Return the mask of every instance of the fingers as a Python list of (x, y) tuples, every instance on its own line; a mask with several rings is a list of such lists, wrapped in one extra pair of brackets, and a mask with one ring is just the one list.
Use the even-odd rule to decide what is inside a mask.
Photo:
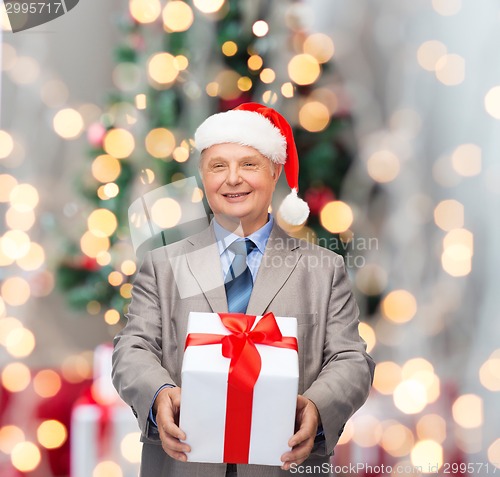
[(156, 419), (163, 449), (172, 458), (185, 462), (187, 459), (186, 453), (191, 450), (188, 444), (179, 441), (186, 439), (186, 435), (177, 425), (179, 415), (180, 403), (180, 388), (166, 388), (159, 393), (155, 402), (156, 414)]
[[(171, 438), (178, 442), (186, 439), (185, 433), (172, 421), (165, 421), (165, 422), (161, 419), (157, 419), (158, 427), (160, 433), (160, 437), (162, 437), (162, 432), (165, 437)], [(188, 446), (185, 443), (184, 446)]]
[(292, 436), (288, 443), (290, 447), (294, 449), (305, 441), (312, 438), (313, 442), (316, 435), (317, 429), (316, 427), (312, 428), (305, 428), (301, 427), (297, 433)]
[(298, 429), (296, 433), (291, 438), (288, 443), (291, 448), (297, 446), (304, 441), (310, 438), (314, 439), (315, 438), (319, 422), (319, 414), (316, 407), (313, 402), (299, 394), (297, 401), (297, 413), (296, 418)]
[(292, 463), (298, 465), (305, 461), (309, 456), (313, 447), (314, 442), (314, 438), (310, 438), (301, 442), (301, 443), (294, 447), (292, 451), (285, 453), (282, 457), (283, 464), (282, 467), (283, 470), (289, 470)]
[(177, 391), (166, 394), (165, 399), (160, 400), (156, 417), (159, 428), (161, 426), (166, 433), (178, 439), (183, 440), (187, 439), (186, 438), (185, 434), (177, 425), (179, 417), (180, 405), (180, 392), (179, 388), (175, 388)]
[(187, 457), (186, 453), (190, 451), (190, 447), (186, 444), (179, 441), (179, 439), (167, 433), (164, 429), (160, 429), (160, 436), (163, 450), (171, 457), (174, 459), (179, 460), (184, 462), (187, 461)]
[(316, 428), (313, 430), (306, 430), (301, 428), (290, 440), (289, 445), (293, 449), (282, 456), (282, 460), (285, 464), (281, 467), (285, 470), (288, 470), (293, 462), (298, 465), (305, 461), (309, 456), (313, 447), (316, 433)]
[(292, 463), (299, 465), (309, 457), (314, 444), (319, 421), (319, 414), (316, 407), (313, 402), (306, 398), (299, 395), (297, 401), (297, 408), (296, 419), (298, 427), (297, 431), (290, 439), (288, 443), (293, 450), (284, 454), (281, 459), (283, 463), (282, 470), (289, 470)]

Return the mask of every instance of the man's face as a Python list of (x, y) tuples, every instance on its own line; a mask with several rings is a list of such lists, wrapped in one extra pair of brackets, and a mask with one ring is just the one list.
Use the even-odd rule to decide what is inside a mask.
[[(200, 168), (202, 180), (208, 202), (213, 212), (219, 220), (228, 221), (234, 224), (241, 223), (247, 232), (251, 233), (264, 225), (267, 220), (267, 214), (275, 187), (277, 181), (281, 172), (282, 165), (276, 165), (252, 147), (229, 143), (211, 146), (202, 153)], [(220, 224), (227, 227), (227, 224)]]

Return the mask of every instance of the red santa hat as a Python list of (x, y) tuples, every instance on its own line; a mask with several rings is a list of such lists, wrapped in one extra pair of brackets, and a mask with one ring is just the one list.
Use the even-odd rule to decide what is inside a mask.
[(284, 117), (272, 108), (256, 103), (244, 103), (231, 110), (209, 116), (196, 130), (194, 139), (198, 150), (202, 151), (216, 144), (233, 143), (252, 147), (276, 164), (283, 164), (288, 185), (291, 189), (291, 193), (286, 197), (279, 208), (279, 212), (284, 221), (292, 225), (299, 225), (305, 222), (309, 214), (309, 208), (306, 202), (297, 197), (299, 164), (297, 151), (291, 127)]

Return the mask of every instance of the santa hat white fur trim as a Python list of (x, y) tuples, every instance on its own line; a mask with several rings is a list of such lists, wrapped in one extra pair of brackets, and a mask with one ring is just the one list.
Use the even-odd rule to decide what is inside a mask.
[(275, 163), (282, 164), (286, 162), (287, 155), (286, 151), (287, 147), (286, 139), (278, 128), (262, 115), (256, 112), (241, 110), (231, 110), (215, 114), (207, 118), (196, 130), (194, 138), (197, 149), (202, 151), (214, 145), (226, 143), (234, 143), (252, 147)]

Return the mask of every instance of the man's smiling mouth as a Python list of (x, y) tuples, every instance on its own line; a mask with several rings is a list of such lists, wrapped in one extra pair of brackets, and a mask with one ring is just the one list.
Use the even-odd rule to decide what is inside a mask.
[(230, 198), (235, 198), (245, 196), (251, 193), (249, 192), (244, 192), (240, 193), (231, 193), (221, 194), (224, 196)]

